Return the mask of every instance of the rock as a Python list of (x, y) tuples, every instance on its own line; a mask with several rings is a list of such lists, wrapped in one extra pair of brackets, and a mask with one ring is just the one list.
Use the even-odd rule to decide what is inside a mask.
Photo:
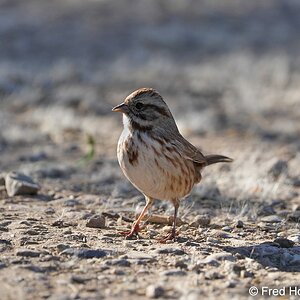
[(295, 187), (300, 187), (300, 178), (296, 177), (292, 177), (294, 178), (290, 178), (290, 182), (289, 183)]
[(71, 284), (72, 283), (79, 284), (83, 284), (88, 281), (90, 280), (90, 278), (86, 278), (81, 276), (76, 275), (72, 275), (70, 279)]
[(149, 298), (153, 298), (155, 299), (160, 297), (163, 296), (164, 292), (165, 292), (163, 287), (159, 285), (151, 285), (147, 287), (146, 292), (146, 296)]
[(224, 278), (224, 276), (220, 274), (220, 272), (213, 270), (209, 270), (205, 272), (205, 279), (212, 280), (214, 280)]
[(160, 254), (167, 254), (180, 255), (184, 255), (185, 253), (182, 249), (178, 248), (166, 247), (164, 248), (158, 249), (154, 251), (155, 253)]
[(5, 180), (6, 174), (4, 173), (0, 173), (0, 186), (5, 186)]
[(6, 267), (8, 266), (4, 263), (0, 262), (0, 270)]
[(171, 270), (167, 270), (160, 273), (160, 275), (165, 276), (184, 276), (188, 273), (186, 271), (175, 269), (169, 269)]
[(281, 248), (292, 248), (294, 246), (295, 242), (291, 240), (284, 238), (276, 238), (274, 241), (274, 243), (278, 244)]
[(28, 249), (21, 249), (17, 250), (16, 254), (17, 256), (30, 257), (39, 257), (41, 254), (41, 252), (36, 251)]
[(154, 257), (154, 256), (147, 254), (149, 253), (145, 253), (134, 251), (130, 252), (128, 252), (126, 256), (128, 260), (132, 262), (137, 264), (138, 265), (145, 265), (148, 263), (156, 261), (156, 260)]
[(259, 216), (267, 216), (276, 214), (276, 212), (273, 206), (272, 206), (268, 204), (263, 203), (258, 207), (257, 214)]
[(80, 204), (80, 201), (77, 199), (66, 199), (64, 200), (63, 201), (63, 206), (68, 207), (72, 207), (76, 206)]
[(240, 275), (241, 278), (252, 278), (254, 277), (254, 273), (250, 271), (245, 270), (241, 270)]
[(87, 221), (86, 226), (86, 227), (95, 228), (99, 228), (104, 229), (106, 226), (106, 218), (102, 215), (94, 215)]
[(226, 281), (224, 285), (224, 288), (233, 288), (237, 286), (239, 282), (236, 280), (233, 279)]
[(221, 243), (220, 240), (216, 239), (212, 237), (207, 237), (206, 241), (209, 243), (216, 244), (220, 244)]
[(222, 230), (213, 230), (212, 229), (211, 234), (214, 238), (232, 238), (233, 236), (229, 233)]
[(50, 207), (49, 207), (45, 209), (44, 212), (46, 214), (51, 215), (49, 214), (54, 214), (55, 212), (54, 208)]
[(5, 180), (5, 184), (8, 196), (13, 197), (11, 196), (20, 195), (32, 195), (37, 194), (37, 193), (40, 188), (40, 186), (32, 180), (32, 178), (21, 173), (11, 172), (6, 175)]
[(286, 173), (287, 173), (288, 169), (288, 163), (286, 161), (282, 160), (278, 160), (270, 169), (268, 172), (274, 179), (277, 179), (281, 174)]
[(188, 267), (188, 266), (184, 260), (177, 260), (175, 263), (175, 267), (178, 268), (183, 269), (187, 269)]
[(79, 258), (87, 259), (94, 258), (101, 258), (106, 256), (110, 254), (109, 251), (100, 249), (79, 248), (78, 248), (67, 248), (60, 253), (60, 255), (75, 256)]
[(291, 260), (289, 261), (289, 265), (291, 266), (300, 265), (300, 254), (297, 254), (293, 255)]
[(291, 222), (296, 222), (296, 223), (300, 222), (300, 211), (298, 210), (297, 210), (293, 212), (287, 216), (287, 220)]
[(243, 270), (243, 266), (241, 266), (233, 262), (229, 261), (225, 261), (224, 270), (229, 274), (235, 274), (239, 276), (240, 276), (241, 271)]
[(210, 224), (211, 220), (210, 216), (206, 214), (202, 215), (198, 215), (194, 218), (193, 222), (190, 223), (190, 226), (196, 227), (203, 226), (208, 226)]
[(113, 260), (108, 260), (104, 263), (107, 265), (112, 266), (129, 267), (131, 266), (131, 263), (126, 259), (111, 259)]
[(209, 256), (204, 259), (197, 261), (197, 264), (193, 267), (194, 271), (195, 269), (198, 270), (201, 265), (208, 265), (217, 267), (221, 264), (214, 258), (210, 256), (212, 255)]
[(236, 228), (243, 228), (244, 226), (244, 225), (243, 221), (239, 220), (238, 220), (235, 225)]
[(189, 229), (189, 225), (188, 224), (184, 224), (180, 226), (180, 231), (183, 232), (187, 231)]
[(214, 253), (210, 255), (205, 259), (208, 259), (206, 260), (211, 259), (219, 261), (228, 261), (235, 262), (236, 260), (236, 259), (231, 253), (225, 252), (221, 252), (217, 253)]
[(120, 276), (126, 275), (126, 272), (124, 270), (115, 268), (113, 268), (110, 270), (110, 274)]
[(295, 243), (300, 243), (300, 235), (296, 234), (294, 235), (287, 236), (289, 237), (287, 238)]
[(187, 241), (186, 243), (185, 241), (185, 246), (192, 247), (200, 247), (200, 243), (191, 241)]
[(281, 223), (282, 219), (279, 216), (275, 215), (271, 215), (269, 216), (268, 216), (261, 218), (261, 222), (268, 223)]
[(59, 252), (61, 252), (65, 250), (66, 249), (70, 248), (70, 246), (65, 244), (57, 244), (56, 247)]
[(232, 230), (233, 229), (229, 226), (225, 226), (221, 228), (223, 231), (227, 232), (231, 232)]
[(48, 158), (47, 154), (45, 152), (41, 151), (42, 152), (38, 152), (28, 155), (21, 155), (19, 159), (21, 161), (36, 162), (40, 161), (45, 160)]

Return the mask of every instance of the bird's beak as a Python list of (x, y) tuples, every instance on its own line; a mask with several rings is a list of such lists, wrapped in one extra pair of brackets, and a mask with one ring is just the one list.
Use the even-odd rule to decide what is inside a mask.
[(117, 112), (126, 113), (129, 111), (128, 108), (128, 107), (124, 102), (118, 105), (113, 108), (112, 109), (113, 112)]

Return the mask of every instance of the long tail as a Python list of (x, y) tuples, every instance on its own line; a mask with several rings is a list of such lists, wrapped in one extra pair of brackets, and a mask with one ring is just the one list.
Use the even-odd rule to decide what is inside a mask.
[(205, 158), (208, 166), (209, 165), (217, 163), (224, 162), (230, 163), (228, 162), (233, 162), (233, 159), (230, 158), (225, 156), (219, 155), (209, 155), (205, 156)]

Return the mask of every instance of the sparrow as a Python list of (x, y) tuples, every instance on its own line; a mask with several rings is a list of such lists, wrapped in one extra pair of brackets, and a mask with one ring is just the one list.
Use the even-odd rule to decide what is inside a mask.
[(176, 241), (176, 220), (180, 201), (190, 194), (195, 184), (201, 181), (201, 171), (206, 167), (212, 164), (224, 162), (228, 163), (234, 161), (230, 158), (222, 155), (203, 155), (201, 151), (194, 146), (183, 137), (179, 131), (171, 112), (168, 106), (159, 93), (155, 90), (151, 88), (141, 88), (128, 95), (122, 104), (113, 107), (112, 112), (119, 112), (123, 114), (123, 131), (119, 139), (117, 149), (117, 155), (119, 164), (124, 174), (131, 183), (145, 196), (146, 204), (138, 218), (133, 224), (132, 229), (126, 233), (127, 239), (135, 235), (140, 231), (140, 223), (149, 208), (156, 199), (171, 201), (174, 207), (174, 216), (172, 230), (162, 241), (172, 240)]

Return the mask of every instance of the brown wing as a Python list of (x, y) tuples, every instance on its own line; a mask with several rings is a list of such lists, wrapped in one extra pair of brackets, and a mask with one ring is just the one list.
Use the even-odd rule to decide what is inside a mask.
[(186, 159), (193, 161), (195, 163), (200, 165), (204, 167), (207, 163), (206, 159), (199, 149), (198, 149), (186, 140), (183, 136), (180, 135), (176, 137), (176, 140), (172, 140), (172, 143), (176, 144), (177, 149), (178, 149), (180, 154)]

